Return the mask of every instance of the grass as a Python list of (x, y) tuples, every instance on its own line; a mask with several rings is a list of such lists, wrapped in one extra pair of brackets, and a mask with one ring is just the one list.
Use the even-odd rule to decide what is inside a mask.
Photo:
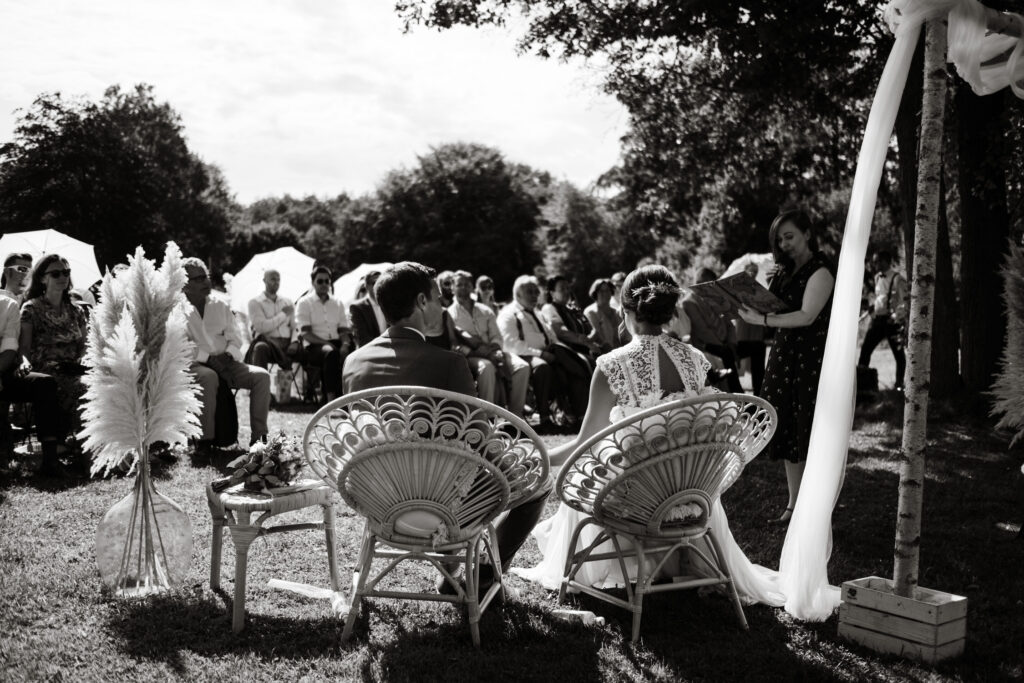
[[(247, 628), (237, 636), (231, 633), (229, 605), (234, 559), (231, 541), (224, 542), (223, 593), (211, 592), (208, 582), (211, 525), (203, 485), (220, 474), (231, 455), (209, 464), (193, 463), (187, 455), (156, 471), (158, 490), (180, 503), (191, 516), (195, 539), (190, 572), (183, 586), (164, 596), (142, 600), (115, 599), (102, 590), (93, 555), (96, 527), (104, 512), (130, 490), (130, 480), (112, 479), (65, 484), (36, 478), (19, 462), (0, 481), (0, 671), (4, 680), (126, 680), (133, 679), (258, 680), (656, 680), (991, 681), (1024, 679), (1024, 635), (1021, 630), (1024, 586), (1020, 578), (1024, 547), (994, 525), (1021, 519), (1021, 453), (1006, 450), (1007, 440), (983, 424), (970, 424), (943, 414), (930, 428), (920, 585), (969, 597), (967, 652), (963, 657), (933, 668), (877, 654), (838, 639), (836, 616), (823, 623), (799, 623), (779, 609), (753, 605), (746, 610), (751, 630), (740, 631), (727, 600), (690, 591), (654, 596), (645, 605), (641, 643), (630, 645), (628, 613), (584, 597), (574, 602), (607, 617), (606, 627), (586, 627), (554, 620), (555, 595), (512, 577), (521, 598), (488, 611), (481, 622), (483, 649), (474, 651), (462, 612), (449, 605), (370, 601), (348, 646), (338, 647), (341, 624), (330, 615), (329, 604), (266, 588), (269, 578), (329, 585), (322, 534), (310, 530), (258, 539), (249, 556)], [(834, 548), (828, 574), (833, 583), (869, 575), (890, 576), (897, 496), (900, 396), (890, 393), (859, 411), (852, 438), (846, 481), (833, 518)], [(784, 531), (765, 523), (785, 505), (785, 478), (780, 464), (755, 460), (725, 498), (734, 534), (754, 561), (777, 567)], [(358, 551), (360, 520), (342, 505), (338, 518), (340, 566), (346, 583)], [(301, 411), (272, 413), (271, 426), (300, 434), (310, 414)], [(432, 586), (432, 575), (410, 568), (403, 577), (407, 585)], [(531, 539), (517, 557), (517, 564), (531, 566), (539, 557)]]

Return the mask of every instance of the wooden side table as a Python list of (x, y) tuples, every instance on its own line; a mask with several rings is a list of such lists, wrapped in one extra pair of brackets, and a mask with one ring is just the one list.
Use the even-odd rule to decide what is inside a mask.
[[(220, 588), (220, 578), (223, 532), (225, 526), (230, 530), (236, 553), (232, 630), (237, 633), (243, 630), (245, 621), (245, 603), (247, 560), (250, 545), (257, 538), (269, 534), (321, 528), (325, 531), (331, 586), (334, 591), (340, 590), (336, 559), (334, 522), (335, 514), (334, 490), (321, 481), (301, 480), (293, 485), (274, 493), (228, 489), (217, 494), (209, 484), (206, 491), (213, 522), (213, 529), (210, 584), (212, 589)], [(284, 524), (268, 527), (263, 526), (272, 516), (309, 507), (319, 505), (323, 510), (323, 523)], [(261, 513), (252, 521), (251, 513)]]

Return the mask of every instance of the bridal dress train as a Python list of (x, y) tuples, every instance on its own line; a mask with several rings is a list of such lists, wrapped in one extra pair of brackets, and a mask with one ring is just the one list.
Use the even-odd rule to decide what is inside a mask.
[[(704, 386), (709, 364), (702, 354), (687, 344), (662, 333), (662, 335), (638, 335), (628, 344), (600, 357), (596, 364), (606, 377), (617, 400), (608, 418), (613, 423), (642, 410), (673, 401), (717, 391)], [(761, 603), (777, 606), (785, 604), (777, 572), (750, 562), (733, 537), (721, 501), (716, 499), (712, 511), (710, 525), (715, 531), (723, 556), (741, 599), (746, 604)], [(554, 591), (560, 587), (574, 528), (585, 515), (562, 503), (554, 515), (538, 524), (533, 533), (544, 559), (533, 568), (511, 568), (514, 574)], [(618, 587), (636, 579), (636, 561), (625, 563), (629, 577), (623, 577), (618, 560), (612, 559), (585, 563), (576, 574), (576, 581), (602, 589)], [(664, 395), (660, 387), (661, 365), (665, 358), (670, 361), (686, 390)], [(596, 525), (588, 525), (581, 533), (577, 547), (587, 547), (599, 533)], [(593, 552), (598, 553), (612, 550), (612, 542), (605, 542)], [(700, 567), (695, 565), (687, 571), (700, 573)]]

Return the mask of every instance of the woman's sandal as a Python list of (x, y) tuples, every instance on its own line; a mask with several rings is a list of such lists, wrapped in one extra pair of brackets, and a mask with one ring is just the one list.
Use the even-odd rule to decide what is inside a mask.
[(770, 521), (770, 524), (775, 525), (783, 525), (788, 524), (792, 517), (794, 507), (787, 507), (783, 514), (778, 518)]

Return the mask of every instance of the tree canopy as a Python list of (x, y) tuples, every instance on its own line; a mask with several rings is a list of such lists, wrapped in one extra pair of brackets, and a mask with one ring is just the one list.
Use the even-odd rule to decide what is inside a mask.
[(115, 86), (108, 89), (99, 102), (63, 98), (60, 93), (43, 94), (21, 115), (12, 141), (0, 146), (0, 230), (5, 232), (52, 228), (93, 244), (101, 267), (125, 261), (127, 254), (140, 244), (150, 253), (158, 253), (169, 238), (177, 242), (186, 254), (210, 255), (222, 244), (229, 224), (230, 195), (219, 173), (188, 150), (179, 115), (168, 104), (155, 101), (151, 86), (140, 85), (128, 93)]

